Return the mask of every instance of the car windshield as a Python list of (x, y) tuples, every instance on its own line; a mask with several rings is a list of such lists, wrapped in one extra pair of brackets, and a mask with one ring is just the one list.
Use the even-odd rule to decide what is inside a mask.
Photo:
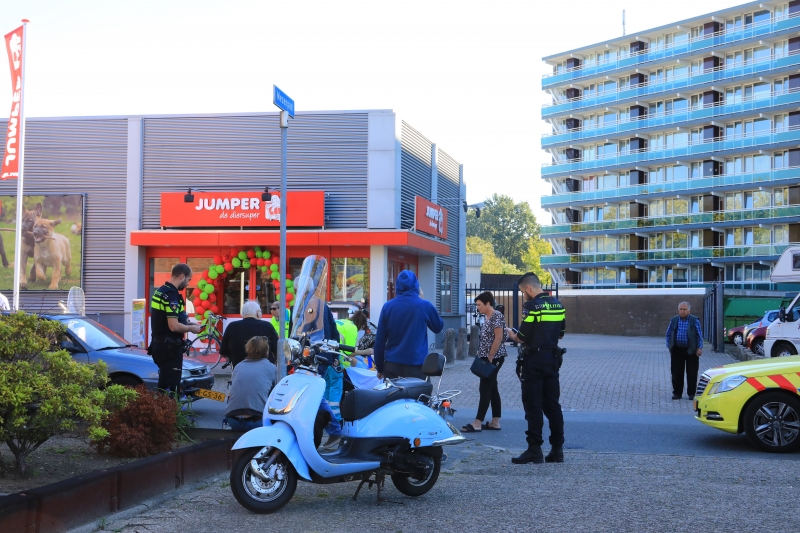
[(115, 333), (105, 327), (90, 319), (78, 318), (63, 319), (62, 322), (68, 329), (71, 333), (82, 341), (92, 350), (97, 350), (111, 348), (123, 348), (129, 345), (127, 342)]
[(774, 322), (777, 318), (778, 317), (778, 313), (776, 312), (772, 312), (771, 314), (770, 312), (767, 318), (767, 321), (770, 323)]

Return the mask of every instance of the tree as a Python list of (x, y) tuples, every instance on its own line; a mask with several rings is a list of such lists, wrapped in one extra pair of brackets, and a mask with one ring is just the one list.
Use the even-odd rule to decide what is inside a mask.
[(535, 238), (529, 238), (527, 249), (523, 256), (526, 267), (526, 272), (534, 272), (540, 279), (543, 284), (548, 284), (552, 282), (551, 274), (541, 266), (541, 256), (550, 254), (552, 249), (550, 243), (537, 237)]
[[(19, 474), (25, 474), (27, 457), (52, 436), (64, 432), (74, 430), (80, 420), (89, 422), (89, 436), (96, 440), (106, 436), (108, 432), (99, 425), (108, 412), (107, 408), (118, 408), (135, 396), (135, 392), (116, 385), (105, 387), (108, 381), (105, 364), (90, 365), (78, 363), (64, 350), (52, 350), (63, 335), (66, 327), (58, 321), (40, 319), (37, 315), (21, 313), (0, 316), (0, 439), (6, 443), (14, 456)], [(7, 470), (6, 466), (0, 459), (0, 469)]]
[(478, 237), (467, 237), (466, 249), (467, 253), (479, 253), (483, 255), (481, 272), (487, 274), (521, 274), (522, 272), (514, 265), (504, 262), (495, 255), (492, 244)]
[(525, 202), (514, 203), (510, 196), (493, 194), (492, 198), (486, 200), (479, 219), (476, 215), (476, 211), (472, 210), (467, 214), (467, 235), (477, 237), (491, 244), (497, 258), (514, 266), (518, 269), (526, 268), (523, 256), (527, 251), (529, 238), (539, 236), (539, 226), (529, 204)]

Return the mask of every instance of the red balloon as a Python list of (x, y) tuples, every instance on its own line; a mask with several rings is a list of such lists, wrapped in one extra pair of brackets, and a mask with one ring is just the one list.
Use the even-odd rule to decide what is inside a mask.
[(233, 263), (227, 262), (224, 265), (224, 267), (225, 271), (230, 272), (234, 269), (234, 268), (232, 264)]
[(192, 301), (193, 305), (195, 308), (196, 309), (201, 306), (203, 300), (202, 300), (198, 297)]
[(263, 259), (263, 266), (267, 266), (267, 267), (271, 266), (272, 262), (270, 259)]
[(236, 257), (238, 254), (239, 250), (236, 248), (231, 248), (230, 253), (231, 258)]
[(207, 300), (203, 300), (201, 304), (202, 308), (208, 309), (211, 307), (211, 303)]
[(213, 260), (214, 264), (219, 265), (223, 263), (223, 260), (221, 255), (215, 255), (213, 258)]
[(204, 270), (201, 276), (201, 277), (208, 282), (211, 281), (208, 275), (208, 271), (206, 270), (205, 272)]
[(219, 309), (218, 306), (214, 305), (212, 305), (209, 310), (214, 314), (218, 314), (219, 313)]
[(224, 255), (222, 257), (224, 263), (229, 263), (231, 260), (231, 256), (228, 254)]
[(260, 267), (263, 266), (263, 261), (265, 261), (261, 258), (259, 258), (255, 260), (255, 262), (256, 266)]
[(287, 273), (285, 277), (286, 277), (287, 281), (289, 279), (292, 279), (292, 275), (288, 273)]
[(251, 259), (255, 257), (255, 251), (253, 250), (248, 250), (247, 253), (247, 257)]
[(218, 274), (218, 279), (223, 280), (226, 278), (228, 273), (226, 272), (222, 272), (224, 273)]
[(209, 295), (207, 301), (212, 303), (212, 304), (216, 302), (217, 298), (215, 294), (216, 293), (212, 293), (210, 294)]
[(290, 293), (287, 293), (286, 297), (286, 301), (289, 302), (290, 302), (294, 299), (294, 295)]
[(272, 264), (279, 265), (280, 265), (280, 258), (277, 256), (272, 256), (271, 259)]

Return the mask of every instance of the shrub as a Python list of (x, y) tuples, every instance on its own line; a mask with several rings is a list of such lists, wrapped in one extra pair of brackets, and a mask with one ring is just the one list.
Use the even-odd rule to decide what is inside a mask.
[[(118, 386), (103, 388), (108, 382), (105, 365), (101, 363), (93, 365), (77, 363), (65, 350), (52, 351), (54, 346), (64, 336), (65, 326), (58, 321), (40, 320), (38, 316), (21, 313), (0, 316), (0, 439), (6, 443), (15, 457), (17, 470), (21, 474), (25, 474), (27, 457), (53, 435), (74, 430), (80, 420), (89, 422), (89, 434), (92, 439), (103, 439), (107, 432), (99, 425), (108, 413), (107, 407), (118, 407), (130, 400), (135, 393)], [(0, 459), (0, 469), (7, 469)]]

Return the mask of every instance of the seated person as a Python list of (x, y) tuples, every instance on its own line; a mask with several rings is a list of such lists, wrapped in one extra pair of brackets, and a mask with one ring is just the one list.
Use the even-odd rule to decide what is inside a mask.
[(271, 357), (269, 358), (274, 364), (277, 351), (278, 336), (272, 325), (267, 321), (262, 320), (262, 313), (260, 305), (255, 301), (247, 300), (241, 308), (242, 320), (230, 323), (225, 330), (220, 349), (221, 355), (229, 359), (234, 368), (245, 358), (245, 346), (250, 339), (257, 336), (265, 336), (268, 340)]
[[(245, 346), (246, 358), (234, 367), (225, 415), (231, 428), (235, 431), (247, 431), (263, 426), (263, 416), (271, 390), (275, 385), (277, 377), (277, 367), (269, 361), (269, 340), (261, 335), (250, 339)], [(325, 449), (338, 447), (343, 432), (327, 402), (322, 399), (315, 422), (315, 442), (318, 448), (321, 441), (324, 426), (333, 442), (327, 444)]]

